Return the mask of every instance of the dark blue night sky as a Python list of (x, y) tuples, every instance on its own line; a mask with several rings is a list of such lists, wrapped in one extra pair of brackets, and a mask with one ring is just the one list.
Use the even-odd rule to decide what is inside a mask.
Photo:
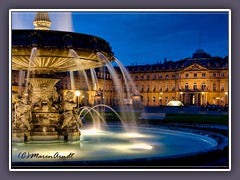
[[(213, 56), (217, 56), (224, 57), (228, 55), (228, 12), (188, 12), (180, 12), (176, 13), (172, 12), (129, 12), (100, 12), (96, 13), (78, 12), (74, 12), (70, 15), (72, 19), (72, 31), (88, 34), (95, 35), (104, 39), (109, 42), (116, 57), (126, 65), (135, 64), (148, 64), (155, 63), (158, 61), (162, 61), (166, 58), (174, 61), (186, 58), (191, 57), (193, 52), (200, 48), (199, 38), (201, 33), (201, 49)], [(54, 25), (54, 12), (49, 15)], [(60, 18), (60, 24), (64, 21)]]

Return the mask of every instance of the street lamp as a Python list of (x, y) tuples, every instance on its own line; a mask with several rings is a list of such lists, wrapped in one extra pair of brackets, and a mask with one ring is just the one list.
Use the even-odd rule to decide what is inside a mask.
[(183, 92), (180, 92), (180, 101), (183, 102), (182, 98)]
[(162, 107), (162, 94), (164, 93), (160, 92), (160, 97), (159, 98), (160, 104)]
[(228, 104), (228, 92), (225, 92), (226, 98), (226, 100), (225, 104)]
[(75, 94), (77, 98), (77, 108), (79, 108), (79, 96), (81, 95), (80, 91), (76, 91)]
[(204, 96), (205, 92), (202, 92), (202, 105), (206, 104), (205, 103), (205, 101)]

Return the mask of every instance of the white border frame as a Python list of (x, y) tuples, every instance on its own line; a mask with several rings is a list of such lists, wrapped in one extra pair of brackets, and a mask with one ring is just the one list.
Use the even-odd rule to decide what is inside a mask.
[(61, 12), (91, 12), (89, 13), (98, 12), (108, 12), (106, 13), (113, 12), (155, 12), (183, 12), (181, 13), (188, 12), (186, 13), (193, 12), (228, 12), (228, 23), (229, 21), (228, 27), (229, 35), (228, 33), (229, 42), (228, 40), (229, 46), (228, 50), (229, 52), (228, 57), (229, 61), (228, 72), (228, 78), (229, 84), (228, 89), (229, 115), (229, 133), (228, 137), (229, 141), (229, 169), (159, 169), (121, 169), (11, 169), (12, 155), (12, 150), (11, 141), (12, 137), (11, 128), (12, 125), (10, 120), (9, 123), (9, 171), (231, 171), (231, 10), (229, 9), (10, 9), (9, 12), (9, 119), (13, 118), (12, 117), (11, 103), (12, 81), (11, 82), (12, 75), (12, 67), (11, 63), (12, 61), (11, 57), (12, 57), (11, 51), (12, 47), (12, 21), (12, 12), (34, 12), (38, 11)]

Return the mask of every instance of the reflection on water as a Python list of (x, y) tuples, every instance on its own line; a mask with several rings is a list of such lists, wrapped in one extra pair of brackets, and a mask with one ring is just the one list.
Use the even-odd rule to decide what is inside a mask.
[(217, 145), (216, 141), (207, 137), (202, 137), (204, 136), (188, 133), (158, 129), (141, 129), (138, 134), (134, 131), (126, 133), (119, 128), (110, 128), (109, 132), (95, 129), (86, 129), (81, 131), (82, 134), (80, 140), (75, 142), (64, 142), (60, 141), (48, 142), (38, 142), (18, 143), (12, 145), (12, 162), (47, 161), (80, 161), (103, 160), (130, 159), (148, 157), (158, 157), (183, 154), (205, 150), (209, 149)]

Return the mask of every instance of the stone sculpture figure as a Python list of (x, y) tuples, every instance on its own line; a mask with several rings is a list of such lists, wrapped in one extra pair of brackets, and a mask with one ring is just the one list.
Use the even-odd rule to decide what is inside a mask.
[(60, 106), (60, 97), (57, 91), (56, 87), (54, 87), (54, 91), (48, 95), (48, 104), (49, 108), (50, 108), (58, 110)]
[(20, 101), (16, 103), (15, 108), (16, 108), (15, 111), (16, 115), (15, 113), (16, 123), (20, 124), (19, 125), (19, 127), (24, 126), (26, 126), (29, 131), (31, 128), (30, 124), (31, 120), (31, 109), (30, 105), (28, 105), (27, 99), (26, 97), (22, 97)]
[(77, 104), (73, 102), (74, 97), (74, 93), (70, 91), (68, 91), (65, 96), (65, 101), (63, 103), (63, 111), (64, 109), (63, 116), (63, 120), (64, 118), (61, 128), (62, 129), (67, 126), (72, 128), (76, 125), (77, 127), (82, 126), (83, 126), (80, 117), (78, 115), (78, 108), (76, 108)]
[(40, 97), (36, 96), (37, 97), (33, 97), (32, 100), (32, 105), (33, 109), (41, 109), (42, 107), (42, 99)]

